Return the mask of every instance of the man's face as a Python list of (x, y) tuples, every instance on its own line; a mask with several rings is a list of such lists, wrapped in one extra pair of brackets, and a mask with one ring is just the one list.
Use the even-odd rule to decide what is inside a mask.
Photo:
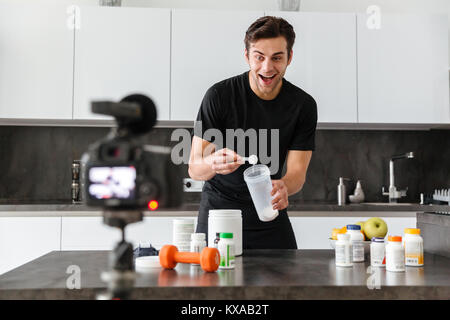
[(281, 36), (280, 37), (274, 38), (261, 39), (250, 44), (249, 51), (245, 50), (245, 56), (250, 68), (250, 83), (251, 87), (259, 97), (269, 100), (274, 99), (281, 89), (282, 79), (285, 73), (287, 67), (290, 63), (292, 58), (292, 50), (288, 60), (287, 43), (285, 38)]

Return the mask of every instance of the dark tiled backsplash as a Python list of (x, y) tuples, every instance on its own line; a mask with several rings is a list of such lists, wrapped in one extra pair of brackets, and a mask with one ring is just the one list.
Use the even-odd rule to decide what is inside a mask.
[[(318, 130), (316, 134), (316, 149), (313, 154), (307, 175), (307, 179), (302, 191), (290, 198), (291, 202), (304, 201), (336, 202), (338, 178), (343, 177), (352, 179), (347, 184), (347, 192), (352, 194), (357, 180), (360, 180), (368, 202), (388, 201), (381, 194), (381, 186), (389, 186), (389, 156), (414, 151), (415, 159), (395, 161), (395, 184), (399, 190), (408, 187), (407, 197), (402, 202), (418, 202), (420, 193), (431, 193), (435, 188), (450, 188), (450, 130), (417, 131)], [(110, 128), (74, 127), (64, 127), (0, 126), (0, 202), (69, 202), (71, 198), (71, 164), (74, 159), (79, 159), (89, 144), (105, 136)], [(147, 143), (170, 146), (178, 143), (170, 141), (173, 128), (156, 128), (142, 139)], [(200, 193), (186, 193), (185, 202), (195, 203), (200, 201)], [(182, 164), (186, 177), (188, 177), (188, 165)]]

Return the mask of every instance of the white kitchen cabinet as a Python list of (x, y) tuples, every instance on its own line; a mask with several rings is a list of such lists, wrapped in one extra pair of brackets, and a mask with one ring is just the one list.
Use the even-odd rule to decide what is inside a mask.
[(108, 226), (103, 223), (103, 217), (62, 217), (62, 225), (61, 250), (111, 250), (114, 246), (121, 238), (121, 234), (119, 229)]
[[(121, 238), (121, 234), (118, 228), (108, 226), (103, 223), (103, 217), (62, 217), (62, 229), (61, 250), (112, 250), (117, 243)], [(134, 248), (141, 244), (150, 244), (159, 250), (163, 245), (172, 243), (172, 221), (177, 217), (144, 217), (143, 221), (130, 224), (125, 228), (126, 240), (132, 243)]]
[(316, 101), (318, 109), (318, 123), (357, 123), (357, 117), (356, 38), (356, 15), (351, 13), (304, 13), (282, 12), (266, 12), (266, 15), (278, 16), (287, 20), (293, 27), (296, 34), (296, 38), (293, 49), (293, 59), (286, 72), (285, 78), (292, 83), (309, 93)]
[(195, 120), (204, 95), (208, 88), (217, 82), (242, 73), (249, 69), (244, 57), (244, 38), (246, 30), (257, 18), (264, 15), (264, 12), (242, 11), (185, 10), (175, 8), (172, 12), (172, 55), (171, 78), (171, 120)]
[(162, 9), (119, 7), (87, 7), (80, 7), (80, 28), (75, 31), (75, 46), (74, 105), (74, 119), (112, 119), (112, 117), (95, 115), (91, 111), (90, 102), (94, 100), (109, 100), (118, 101), (130, 94), (139, 93), (149, 96), (155, 102), (158, 113), (158, 120), (169, 120), (170, 60), (170, 9)]
[[(291, 222), (297, 241), (298, 249), (331, 249), (329, 238), (331, 237), (332, 228), (341, 228), (349, 224), (353, 224), (359, 221), (365, 221), (371, 218), (366, 216), (364, 217), (331, 217), (290, 217)], [(398, 235), (403, 236), (404, 230), (406, 228), (416, 228), (416, 217), (381, 217), (388, 224), (388, 235)]]
[(50, 5), (44, 6), (36, 4), (17, 4), (10, 2), (0, 3), (0, 118), (27, 119), (72, 119), (73, 47), (74, 31), (68, 27), (67, 5)]
[(368, 15), (358, 13), (357, 19), (358, 77), (358, 100), (359, 122), (364, 123), (450, 123), (449, 101), (448, 46), (448, 16), (432, 15), (381, 14), (380, 29), (368, 29), (367, 24)]
[[(180, 217), (157, 217), (158, 213), (155, 211), (155, 217), (144, 217), (144, 221), (132, 224), (127, 227), (127, 237), (128, 241), (132, 242), (134, 247), (138, 247), (139, 243), (144, 244), (150, 244), (158, 250), (164, 245), (173, 243), (173, 220)], [(197, 220), (197, 217), (187, 217), (190, 219)], [(187, 219), (184, 216), (183, 219)]]
[(11, 270), (54, 250), (60, 250), (61, 224), (61, 217), (0, 217), (0, 274)]

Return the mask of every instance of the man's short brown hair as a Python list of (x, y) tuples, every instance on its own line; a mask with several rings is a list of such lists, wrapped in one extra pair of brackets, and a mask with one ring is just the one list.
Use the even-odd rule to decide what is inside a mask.
[(264, 16), (259, 18), (253, 23), (250, 26), (246, 32), (244, 41), (247, 52), (249, 52), (250, 44), (257, 41), (261, 39), (271, 38), (275, 38), (281, 36), (285, 38), (287, 42), (287, 46), (288, 60), (295, 41), (295, 33), (292, 25), (282, 18), (271, 16)]

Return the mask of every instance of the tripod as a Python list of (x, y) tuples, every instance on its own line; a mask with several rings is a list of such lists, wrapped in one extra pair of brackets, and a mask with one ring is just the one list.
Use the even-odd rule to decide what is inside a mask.
[(103, 281), (108, 283), (108, 290), (98, 295), (96, 299), (103, 300), (116, 300), (129, 299), (133, 287), (135, 282), (136, 276), (133, 257), (133, 245), (125, 240), (125, 228), (128, 224), (140, 221), (143, 219), (143, 215), (141, 211), (133, 210), (129, 211), (104, 211), (103, 215), (104, 219), (103, 222), (110, 226), (119, 228), (121, 231), (122, 237), (121, 241), (117, 243), (109, 258), (109, 271), (102, 272), (101, 277)]

